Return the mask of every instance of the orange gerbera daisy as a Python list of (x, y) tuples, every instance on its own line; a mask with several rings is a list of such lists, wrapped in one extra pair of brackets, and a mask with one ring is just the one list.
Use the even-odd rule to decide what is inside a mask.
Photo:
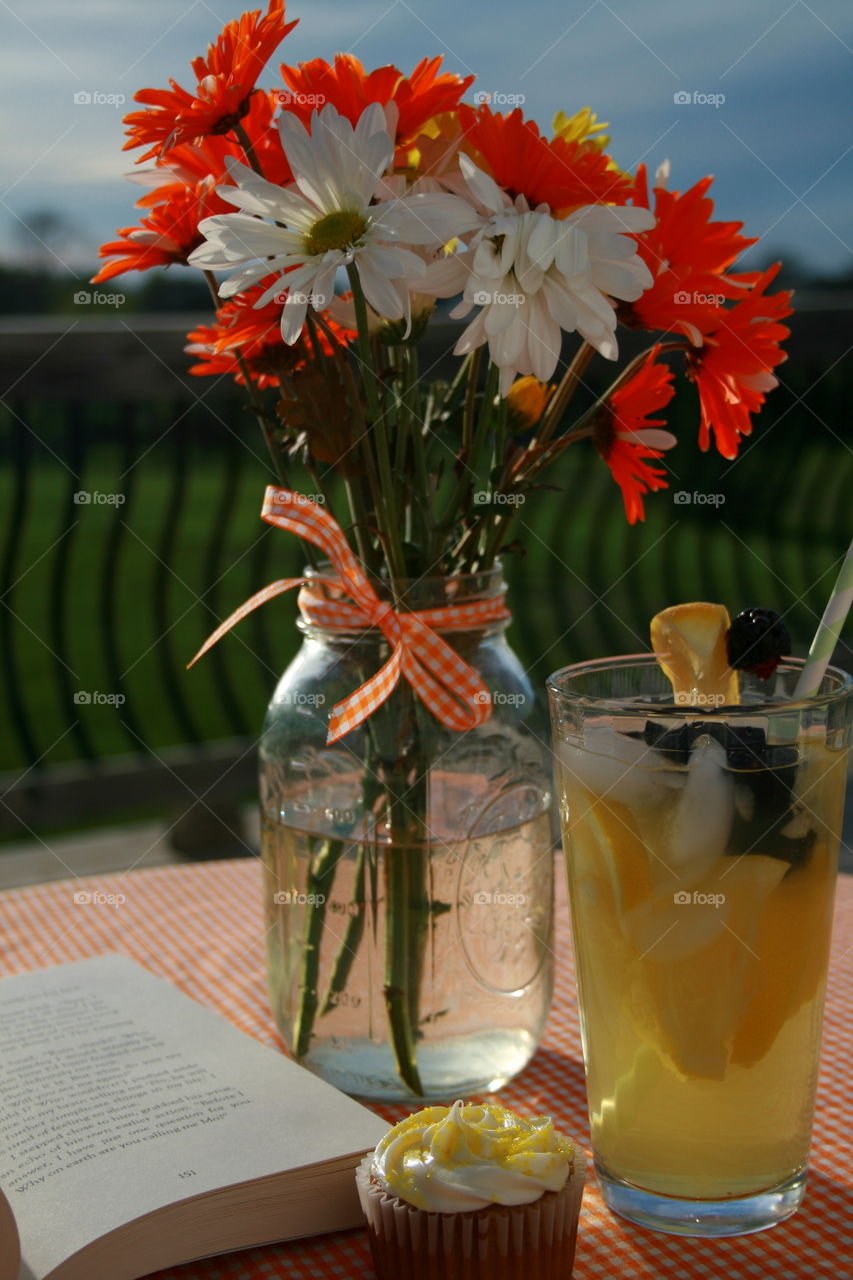
[(147, 105), (148, 109), (128, 114), (123, 122), (128, 125), (128, 139), (124, 149), (149, 146), (140, 161), (158, 156), (179, 144), (206, 136), (227, 133), (247, 114), (258, 77), (274, 51), (297, 22), (285, 23), (284, 0), (270, 0), (268, 12), (262, 17), (260, 10), (243, 14), (239, 19), (227, 23), (216, 42), (208, 47), (207, 56), (193, 59), (191, 65), (197, 81), (196, 92), (192, 94), (170, 79), (171, 90), (143, 89), (137, 93), (134, 100)]
[(214, 178), (206, 178), (194, 184), (169, 184), (169, 190), (142, 220), (140, 227), (118, 228), (119, 240), (102, 245), (98, 256), (112, 259), (92, 278), (92, 283), (99, 283), (130, 270), (144, 271), (152, 267), (186, 263), (188, 255), (205, 240), (198, 225), (201, 220), (218, 213), (231, 212), (231, 207), (216, 194)]
[(648, 417), (668, 405), (674, 393), (672, 370), (666, 365), (655, 361), (660, 349), (655, 345), (636, 374), (613, 393), (595, 421), (593, 439), (597, 449), (607, 464), (614, 479), (621, 489), (628, 521), (632, 524), (645, 517), (643, 494), (668, 487), (665, 470), (650, 466), (648, 459), (662, 459), (665, 450), (674, 446), (677, 440), (671, 433), (658, 429), (665, 425), (665, 419)]
[(559, 137), (549, 140), (542, 136), (534, 121), (525, 121), (518, 107), (506, 116), (493, 112), (486, 103), (475, 109), (463, 103), (458, 110), (465, 138), (462, 148), (513, 197), (522, 193), (532, 208), (541, 203), (547, 204), (554, 215), (567, 214), (579, 206), (603, 203), (625, 204), (632, 190), (629, 178), (611, 167), (611, 158), (591, 141), (568, 140)]
[[(188, 334), (190, 344), (184, 350), (199, 357), (199, 362), (190, 368), (190, 372), (198, 376), (230, 374), (242, 385), (244, 380), (235, 355), (239, 351), (259, 387), (279, 386), (282, 378), (305, 366), (314, 354), (309, 336), (305, 331), (293, 347), (286, 344), (281, 335), (281, 312), (284, 298), (274, 299), (259, 309), (255, 304), (272, 282), (272, 276), (225, 302), (216, 310), (216, 323), (199, 327)], [(347, 343), (354, 335), (326, 315), (325, 320), (340, 342)], [(332, 344), (320, 329), (316, 336), (325, 356), (333, 355)]]
[[(246, 163), (247, 157), (241, 142), (223, 135), (218, 135), (180, 144), (162, 155), (152, 169), (134, 171), (132, 178), (160, 183), (136, 202), (138, 207), (150, 207), (172, 197), (180, 187), (193, 184), (209, 176), (219, 184), (230, 184), (232, 180), (226, 167), (230, 156)], [(275, 109), (275, 95), (257, 91), (252, 97), (250, 110), (242, 123), (257, 161), (267, 180), (283, 186), (292, 182), (292, 174), (281, 143), (279, 132), (273, 121)]]
[[(619, 320), (632, 327), (685, 334), (695, 346), (701, 346), (703, 333), (717, 322), (716, 313), (726, 300), (740, 297), (756, 275), (724, 275), (725, 271), (745, 249), (757, 241), (739, 234), (743, 223), (712, 220), (714, 203), (706, 194), (713, 180), (709, 175), (682, 194), (658, 186), (654, 190), (655, 227), (637, 236), (639, 254), (650, 270), (654, 283), (636, 302), (620, 305)], [(632, 204), (651, 209), (645, 165), (639, 165), (635, 180)]]
[(281, 65), (281, 74), (290, 91), (278, 95), (284, 109), (298, 116), (307, 127), (314, 110), (330, 103), (355, 126), (367, 105), (376, 102), (383, 104), (393, 103), (397, 110), (396, 140), (399, 147), (410, 144), (433, 117), (454, 110), (475, 77), (471, 75), (463, 78), (448, 72), (440, 73), (442, 58), (423, 59), (408, 77), (391, 64), (367, 73), (359, 60), (351, 54), (337, 54), (333, 65), (319, 58), (296, 66)]
[(687, 352), (687, 376), (697, 384), (701, 413), (699, 444), (703, 452), (709, 448), (712, 433), (719, 453), (728, 459), (735, 458), (741, 437), (751, 434), (751, 415), (762, 407), (766, 394), (779, 382), (770, 371), (787, 358), (780, 345), (791, 331), (779, 321), (791, 314), (791, 291), (782, 291), (769, 298), (764, 292), (779, 272), (781, 263), (777, 263), (759, 275), (751, 290), (732, 307), (717, 311), (715, 327), (704, 333), (703, 347)]

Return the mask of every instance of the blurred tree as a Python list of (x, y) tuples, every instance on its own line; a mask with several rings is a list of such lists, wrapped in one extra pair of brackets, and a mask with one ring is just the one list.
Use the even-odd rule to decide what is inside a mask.
[(12, 238), (16, 248), (16, 258), (20, 265), (34, 271), (55, 271), (63, 265), (63, 252), (79, 237), (74, 222), (61, 211), (47, 207), (40, 207), (32, 210), (19, 217), (15, 215), (12, 226)]

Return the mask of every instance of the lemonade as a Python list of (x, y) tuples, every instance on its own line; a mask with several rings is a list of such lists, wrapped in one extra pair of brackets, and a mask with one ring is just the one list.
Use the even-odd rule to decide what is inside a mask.
[[(551, 691), (593, 1150), (607, 1201), (617, 1211), (669, 1230), (691, 1230), (687, 1210), (633, 1212), (632, 1194), (715, 1204), (720, 1234), (756, 1229), (791, 1213), (800, 1201), (809, 1146), (847, 765), (850, 683), (845, 682), (840, 717), (825, 706), (810, 714), (750, 704), (750, 680), (744, 680), (745, 706), (677, 709), (654, 660), (625, 659), (588, 665), (575, 701), (564, 695), (571, 669), (552, 678)], [(727, 1221), (724, 1206), (757, 1201), (770, 1192), (754, 1221), (740, 1208)]]
[[(592, 1140), (600, 1165), (625, 1181), (662, 1194), (698, 1198), (750, 1194), (780, 1184), (805, 1166), (808, 1153), (838, 847), (827, 826), (840, 819), (846, 776), (844, 754), (805, 744), (797, 780), (809, 798), (800, 836), (780, 838), (778, 852), (741, 854), (724, 832), (719, 807), (724, 788), (747, 797), (759, 771), (727, 770), (711, 759), (726, 781), (718, 788), (704, 776), (702, 796), (688, 797), (690, 766), (635, 765), (629, 797), (618, 801), (619, 788), (593, 790), (597, 760), (565, 744), (561, 775), (580, 1000), (582, 1006)], [(687, 856), (688, 828), (695, 832), (695, 857)], [(688, 818), (684, 804), (697, 807)]]

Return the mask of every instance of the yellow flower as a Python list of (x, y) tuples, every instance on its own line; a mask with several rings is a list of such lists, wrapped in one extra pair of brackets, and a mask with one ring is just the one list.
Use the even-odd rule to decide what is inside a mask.
[(429, 120), (421, 129), (416, 139), (403, 151), (398, 152), (395, 172), (404, 174), (410, 182), (420, 179), (419, 191), (442, 190), (440, 181), (448, 172), (455, 169), (454, 160), (462, 139), (462, 130), (454, 113), (444, 113)]
[(510, 420), (514, 434), (521, 434), (534, 428), (540, 420), (549, 400), (555, 389), (555, 385), (541, 381), (533, 376), (527, 375), (517, 379), (510, 388), (507, 396)]
[(585, 107), (571, 116), (562, 111), (558, 111), (553, 120), (554, 135), (567, 141), (575, 141), (588, 144), (602, 150), (609, 146), (610, 137), (601, 132), (609, 126), (606, 122), (599, 122), (590, 107)]
[[(609, 127), (607, 123), (598, 121), (594, 112), (587, 106), (570, 116), (559, 110), (553, 120), (554, 137), (567, 142), (576, 142), (597, 151), (604, 151), (609, 146), (610, 135), (601, 132)], [(630, 177), (608, 156), (608, 170)]]

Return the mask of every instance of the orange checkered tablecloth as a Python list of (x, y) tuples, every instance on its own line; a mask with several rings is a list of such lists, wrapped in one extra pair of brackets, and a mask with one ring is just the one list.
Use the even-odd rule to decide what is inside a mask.
[[(229, 1018), (236, 1026), (264, 1043), (282, 1048), (267, 1005), (259, 865), (253, 859), (153, 869), (41, 885), (0, 893), (0, 974), (16, 973), (111, 951), (123, 952)], [(617, 1277), (636, 1280), (844, 1280), (853, 1259), (853, 1162), (851, 1102), (853, 1013), (849, 995), (853, 973), (853, 877), (840, 877), (838, 893), (809, 1186), (803, 1209), (786, 1223), (758, 1235), (708, 1242), (677, 1238), (634, 1228), (605, 1210), (593, 1178), (584, 1194), (575, 1273), (577, 1280)], [(564, 877), (558, 874), (556, 994), (544, 1041), (529, 1067), (502, 1091), (501, 1100), (524, 1113), (547, 1113), (588, 1149), (588, 1127)], [(373, 1277), (365, 1232), (355, 1230), (219, 1257), (157, 1273), (156, 1280), (307, 1280)], [(74, 895), (88, 890), (126, 897), (121, 905), (98, 901), (75, 905)], [(408, 1108), (378, 1107), (386, 1119), (397, 1120)]]

